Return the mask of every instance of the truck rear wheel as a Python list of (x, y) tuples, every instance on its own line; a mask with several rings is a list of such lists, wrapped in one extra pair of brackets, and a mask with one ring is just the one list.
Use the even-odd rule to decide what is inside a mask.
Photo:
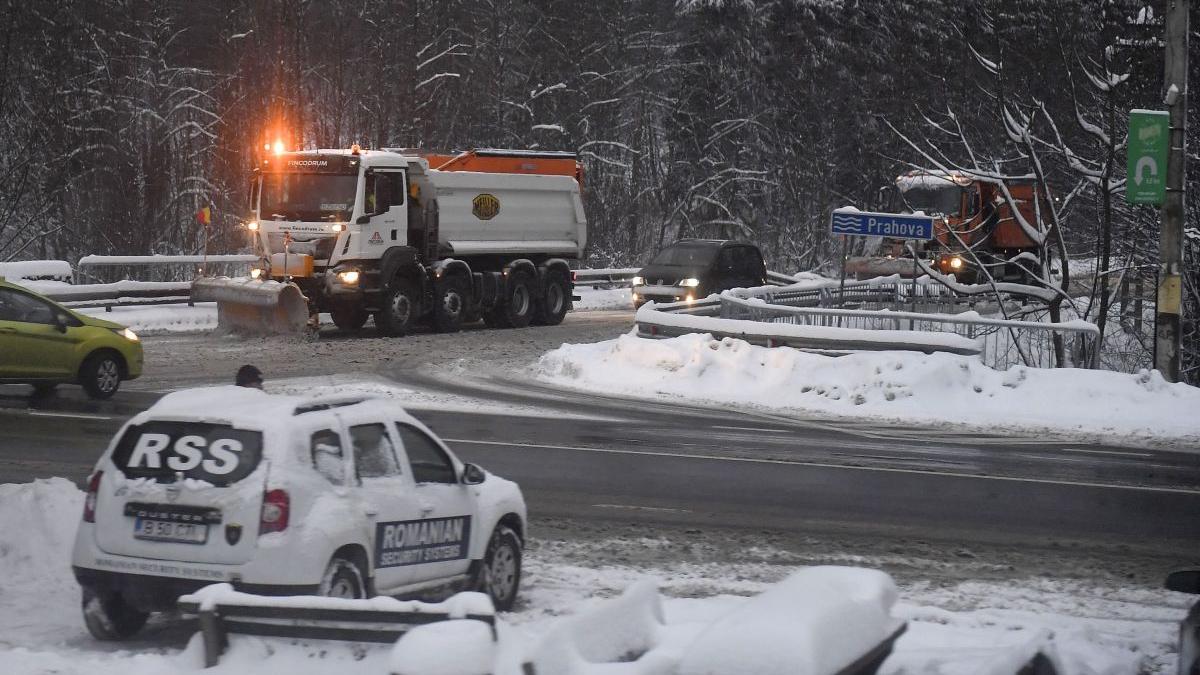
[(563, 320), (568, 310), (570, 302), (570, 289), (565, 275), (558, 271), (548, 272), (545, 278), (545, 288), (541, 299), (537, 306), (535, 322), (544, 325), (559, 325)]
[(331, 308), (330, 314), (334, 323), (340, 330), (347, 331), (356, 331), (362, 328), (369, 316), (368, 312), (362, 308), (357, 306), (340, 306)]
[(522, 328), (529, 325), (533, 317), (535, 309), (534, 288), (533, 280), (527, 272), (518, 271), (511, 274), (507, 287), (499, 303), (485, 314), (484, 319), (488, 326), (506, 328)]
[(447, 333), (459, 332), (466, 318), (468, 299), (468, 285), (465, 279), (457, 275), (453, 275), (442, 279), (435, 286), (436, 295), (433, 311), (433, 325), (436, 332)]
[(390, 337), (403, 337), (415, 322), (419, 309), (418, 292), (413, 282), (405, 278), (395, 278), (384, 292), (382, 308), (375, 315), (376, 326), (383, 335)]

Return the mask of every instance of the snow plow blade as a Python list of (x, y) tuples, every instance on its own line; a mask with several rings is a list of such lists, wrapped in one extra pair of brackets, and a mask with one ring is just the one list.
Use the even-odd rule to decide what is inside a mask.
[(248, 335), (277, 335), (302, 334), (307, 330), (309, 321), (308, 300), (296, 284), (271, 281), (219, 277), (197, 279), (192, 283), (191, 298), (193, 302), (218, 302), (218, 332)]

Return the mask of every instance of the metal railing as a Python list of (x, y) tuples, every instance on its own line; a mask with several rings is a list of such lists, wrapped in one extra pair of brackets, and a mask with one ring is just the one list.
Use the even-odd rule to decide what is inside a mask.
[[(1086, 355), (1090, 354), (1099, 335), (1098, 327), (1086, 322), (1053, 323), (985, 318), (973, 312), (954, 314), (938, 314), (885, 310), (843, 309), (787, 306), (771, 303), (765, 298), (738, 297), (737, 293), (724, 293), (720, 298), (720, 318), (775, 324), (803, 325), (876, 331), (880, 330), (952, 333), (976, 341), (980, 347), (980, 357), (989, 366), (1002, 370), (1014, 365), (1024, 365), (1033, 367), (1086, 366)], [(1062, 352), (1062, 362), (1056, 357), (1060, 348)]]
[[(260, 259), (257, 255), (247, 254), (215, 255), (168, 255), (122, 256), (89, 255), (80, 259), (75, 266), (75, 284), (81, 284), (88, 280), (103, 283), (122, 280), (158, 281), (189, 281), (201, 272), (207, 276), (245, 276), (252, 265)], [(104, 270), (106, 274), (99, 274), (97, 270)]]

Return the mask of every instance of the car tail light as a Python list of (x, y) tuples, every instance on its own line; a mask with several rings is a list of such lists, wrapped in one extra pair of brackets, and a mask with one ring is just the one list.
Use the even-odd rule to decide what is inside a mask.
[(89, 523), (95, 523), (95, 510), (98, 492), (103, 472), (98, 470), (93, 473), (89, 479), (87, 491), (85, 498), (83, 514), (83, 521)]
[(288, 528), (290, 500), (288, 493), (281, 489), (271, 489), (264, 494), (260, 520), (259, 534), (282, 531)]

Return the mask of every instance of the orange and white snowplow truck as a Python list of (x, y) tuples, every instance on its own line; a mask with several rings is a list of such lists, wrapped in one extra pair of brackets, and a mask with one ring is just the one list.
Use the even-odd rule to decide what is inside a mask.
[[(328, 312), (339, 329), (356, 330), (372, 315), (381, 334), (403, 336), (416, 322), (428, 320), (439, 332), (455, 332), (465, 323), (483, 319), (489, 326), (506, 327), (560, 323), (572, 305), (573, 287), (569, 261), (580, 259), (586, 244), (586, 220), (581, 199), (582, 171), (574, 153), (480, 150), (451, 154), (426, 153), (405, 149), (361, 150), (357, 148), (280, 153), (261, 159), (251, 183), (249, 229), (263, 264), (251, 273), (258, 279), (294, 283), (307, 298), (310, 312)], [(236, 292), (224, 296), (232, 302)]]
[[(993, 182), (980, 181), (964, 173), (930, 170), (913, 170), (896, 178), (893, 204), (889, 210), (908, 213), (919, 211), (934, 217), (934, 240), (917, 243), (917, 252), (937, 270), (968, 283), (983, 282), (987, 277), (980, 268), (980, 262), (996, 281), (1028, 281), (1037, 263), (1037, 246), (1020, 225), (1001, 187)], [(885, 239), (876, 256), (850, 259), (846, 270), (860, 279), (889, 274), (913, 275), (913, 264), (903, 241)], [(1031, 180), (1009, 180), (1006, 185), (1015, 205), (1028, 224), (1036, 227), (1041, 213), (1046, 214), (1045, 193)], [(1035, 208), (1035, 195), (1042, 200), (1040, 208)]]

